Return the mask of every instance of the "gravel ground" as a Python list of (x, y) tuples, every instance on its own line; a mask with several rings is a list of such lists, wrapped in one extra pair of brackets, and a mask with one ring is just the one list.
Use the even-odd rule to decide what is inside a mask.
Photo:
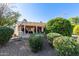
[(18, 39), (12, 40), (5, 45), (6, 46), (0, 47), (0, 56), (56, 56), (55, 50), (50, 47), (46, 39), (44, 42), (44, 45), (43, 50), (36, 53), (34, 53), (30, 50), (28, 41), (27, 37), (25, 40), (25, 38), (21, 38), (21, 40), (16, 40)]

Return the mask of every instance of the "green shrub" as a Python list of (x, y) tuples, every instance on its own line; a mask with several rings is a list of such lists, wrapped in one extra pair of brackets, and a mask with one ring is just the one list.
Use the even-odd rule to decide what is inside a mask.
[(61, 37), (55, 38), (55, 41), (54, 39), (53, 44), (54, 46), (57, 51), (58, 55), (67, 56), (75, 56), (79, 55), (79, 42), (78, 44), (77, 40), (73, 39), (74, 38), (64, 36), (63, 38), (63, 36)]
[(51, 25), (52, 26), (54, 22), (54, 19), (51, 19), (53, 20), (49, 20), (46, 24), (46, 26), (45, 30), (46, 34), (50, 33), (52, 29)]
[(72, 25), (72, 29), (75, 29), (73, 28), (77, 25), (75, 24), (70, 24)]
[(79, 35), (79, 25), (76, 25), (73, 30), (73, 34)]
[(53, 19), (49, 21), (48, 22), (46, 26), (47, 30), (50, 30), (52, 32), (62, 34), (64, 36), (71, 36), (72, 34), (72, 28), (71, 24), (67, 19), (61, 18), (58, 17), (58, 18)]
[(6, 27), (0, 27), (0, 45), (3, 45), (7, 43), (10, 39), (11, 38), (13, 33), (14, 33), (14, 30), (10, 28)]
[(31, 35), (29, 39), (29, 43), (30, 47), (33, 52), (37, 52), (42, 49), (43, 45), (43, 39), (44, 37), (42, 35), (34, 34), (32, 35)]
[(47, 30), (47, 28), (45, 28), (45, 34), (47, 34), (51, 32), (52, 31)]
[(52, 43), (53, 45), (53, 40), (58, 37), (63, 36), (61, 34), (55, 33), (48, 33), (47, 36), (48, 41), (53, 47)]

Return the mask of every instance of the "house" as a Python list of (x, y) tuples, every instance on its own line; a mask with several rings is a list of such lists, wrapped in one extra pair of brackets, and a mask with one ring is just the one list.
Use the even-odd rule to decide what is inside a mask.
[(31, 33), (39, 33), (44, 32), (45, 28), (45, 23), (41, 22), (28, 22), (28, 21), (24, 19), (22, 22), (20, 22), (16, 23), (14, 35), (15, 33), (17, 36), (21, 33), (20, 32), (24, 34)]

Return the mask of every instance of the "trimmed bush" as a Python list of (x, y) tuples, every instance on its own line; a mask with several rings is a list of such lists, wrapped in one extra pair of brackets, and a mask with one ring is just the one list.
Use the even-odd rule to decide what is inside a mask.
[(31, 35), (29, 39), (29, 43), (30, 47), (33, 52), (37, 52), (42, 49), (43, 43), (43, 36), (38, 34), (34, 34), (32, 35)]
[(52, 26), (54, 22), (54, 19), (51, 19), (53, 20), (49, 20), (46, 24), (46, 26), (45, 30), (46, 34), (50, 33), (52, 29), (51, 25)]
[(53, 19), (49, 21), (48, 22), (46, 26), (46, 28), (52, 32), (62, 34), (64, 36), (71, 36), (72, 34), (72, 27), (70, 22), (66, 19), (58, 17), (58, 18)]
[(73, 34), (79, 35), (79, 25), (76, 25), (73, 30)]
[(45, 29), (45, 34), (46, 34), (50, 33), (49, 29), (48, 31), (46, 27)]
[(70, 24), (72, 25), (72, 29), (75, 29), (73, 28), (77, 25), (75, 24)]
[(53, 40), (58, 37), (63, 36), (61, 34), (55, 33), (49, 33), (48, 32), (47, 37), (49, 44), (53, 46), (52, 43), (53, 45)]
[(9, 41), (12, 36), (14, 32), (14, 30), (10, 28), (6, 27), (0, 27), (0, 45), (4, 45), (5, 44)]
[(62, 37), (55, 38), (54, 42), (53, 40), (53, 44), (56, 50), (57, 50), (57, 54), (63, 56), (75, 56), (79, 55), (79, 42), (78, 44), (77, 40), (73, 39), (74, 38), (63, 36), (65, 37), (62, 36)]

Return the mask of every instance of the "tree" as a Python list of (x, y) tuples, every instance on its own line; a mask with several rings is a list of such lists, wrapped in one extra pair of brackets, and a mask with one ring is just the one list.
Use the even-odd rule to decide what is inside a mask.
[(7, 19), (6, 24), (7, 25), (9, 26), (15, 24), (17, 22), (18, 18), (19, 16), (20, 18), (20, 16), (19, 12), (11, 12), (11, 14), (7, 15), (6, 18)]
[(68, 20), (72, 23), (70, 24), (79, 24), (79, 17), (77, 16), (75, 17), (68, 18), (70, 19)]
[(2, 4), (1, 2), (0, 7), (0, 26), (10, 26), (16, 23), (18, 18), (20, 17), (20, 16), (19, 12), (14, 12), (9, 6), (9, 4), (3, 4), (5, 3)]

